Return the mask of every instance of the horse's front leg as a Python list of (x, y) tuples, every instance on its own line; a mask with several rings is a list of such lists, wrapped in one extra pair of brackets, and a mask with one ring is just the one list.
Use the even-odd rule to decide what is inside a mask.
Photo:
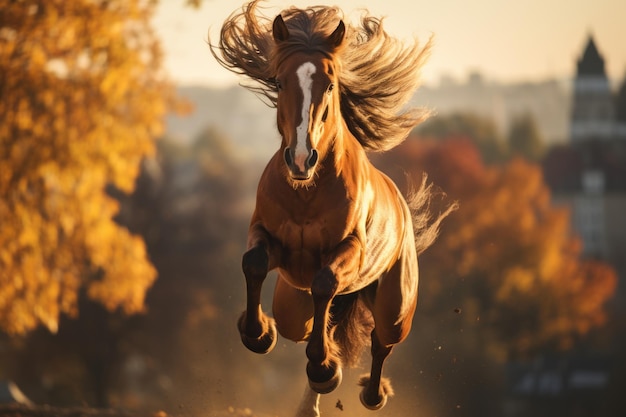
[(250, 227), (248, 239), (248, 250), (243, 254), (242, 267), (246, 280), (247, 298), (246, 309), (239, 318), (238, 326), (243, 344), (251, 351), (263, 354), (272, 350), (275, 345), (277, 337), (276, 326), (274, 320), (263, 313), (260, 301), (262, 286), (268, 272), (276, 263), (277, 250), (272, 247), (270, 236), (261, 225), (256, 224)]
[(311, 288), (314, 307), (314, 318), (313, 325), (306, 351), (309, 361), (307, 365), (307, 373), (310, 387), (315, 391), (322, 394), (331, 392), (340, 384), (342, 376), (341, 365), (338, 349), (329, 333), (330, 309), (333, 297), (347, 287), (348, 283), (355, 279), (360, 267), (361, 255), (363, 248), (359, 240), (355, 236), (350, 236), (344, 239), (328, 258), (328, 263), (315, 275)]

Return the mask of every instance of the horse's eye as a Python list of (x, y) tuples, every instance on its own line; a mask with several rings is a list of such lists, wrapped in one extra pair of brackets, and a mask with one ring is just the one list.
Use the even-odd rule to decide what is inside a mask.
[(275, 87), (277, 91), (281, 91), (282, 90), (282, 86), (281, 82), (277, 79), (274, 79), (274, 81)]
[(332, 92), (335, 86), (335, 84), (334, 83), (330, 83), (328, 87), (327, 88), (327, 93), (328, 93)]

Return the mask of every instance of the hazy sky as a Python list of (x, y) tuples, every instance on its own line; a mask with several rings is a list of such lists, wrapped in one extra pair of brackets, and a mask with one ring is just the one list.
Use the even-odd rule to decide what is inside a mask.
[[(376, 16), (386, 16), (385, 27), (388, 32), (402, 39), (410, 40), (415, 36), (423, 43), (433, 34), (435, 45), (432, 55), (423, 72), (425, 83), (436, 84), (442, 75), (449, 75), (461, 81), (472, 71), (478, 70), (488, 79), (500, 81), (542, 80), (551, 77), (572, 77), (575, 71), (575, 62), (582, 52), (589, 34), (593, 35), (600, 52), (604, 56), (609, 77), (622, 81), (626, 73), (626, 0), (528, 0), (518, 1), (496, 0), (308, 0), (266, 1), (268, 15), (273, 16), (286, 7), (293, 5), (300, 7), (320, 4), (337, 5), (342, 8), (348, 20), (356, 21), (364, 7)], [(153, 22), (162, 40), (166, 55), (166, 67), (173, 79), (180, 84), (195, 84), (219, 86), (235, 83), (238, 79), (217, 64), (208, 50), (207, 39), (209, 32), (213, 41), (217, 40), (222, 22), (235, 10), (239, 9), (244, 2), (233, 0), (204, 0), (200, 10), (184, 7), (185, 0), (162, 0)]]

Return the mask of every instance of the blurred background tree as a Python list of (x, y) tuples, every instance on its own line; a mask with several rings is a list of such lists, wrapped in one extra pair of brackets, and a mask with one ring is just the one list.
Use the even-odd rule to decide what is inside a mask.
[[(149, 256), (160, 275), (146, 295), (146, 313), (127, 317), (119, 311), (109, 313), (101, 304), (80, 296), (80, 314), (76, 319), (62, 318), (56, 335), (41, 328), (7, 343), (0, 368), (5, 376), (17, 382), (35, 402), (68, 406), (81, 402), (101, 407), (113, 406), (121, 408), (176, 411), (196, 415), (209, 410), (225, 410), (232, 405), (246, 406), (252, 398), (256, 407), (268, 407), (284, 397), (286, 391), (271, 377), (296, 378), (303, 375), (302, 352), (280, 344), (270, 358), (252, 355), (241, 345), (235, 323), (244, 303), (245, 283), (240, 271), (241, 254), (244, 250), (249, 213), (256, 169), (248, 164), (245, 170), (226, 137), (216, 129), (208, 128), (199, 133), (191, 144), (183, 144), (168, 138), (159, 139), (155, 156), (145, 160), (131, 196), (115, 190), (112, 195), (120, 201), (120, 211), (115, 220), (144, 238)], [(288, 370), (280, 369), (276, 364), (294, 361)], [(236, 398), (241, 389), (248, 393), (247, 399)], [(295, 386), (294, 398), (299, 397), (301, 386)], [(259, 378), (249, 378), (251, 367)]]
[(539, 167), (517, 157), (500, 166), (484, 166), (478, 150), (470, 140), (463, 138), (452, 138), (441, 141), (408, 140), (398, 148), (384, 155), (379, 162), (398, 182), (402, 181), (400, 170), (417, 179), (426, 171), (431, 180), (445, 191), (450, 199), (459, 200), (460, 207), (443, 226), (441, 236), (427, 253), (428, 265), (421, 269), (423, 291), (427, 293), (420, 306), (426, 310), (436, 314), (447, 314), (457, 308), (464, 312), (463, 317), (471, 322), (479, 318), (484, 330), (481, 345), (501, 361), (533, 355), (541, 349), (571, 347), (573, 340), (606, 321), (605, 305), (615, 291), (617, 281), (615, 273), (607, 264), (589, 260), (581, 260), (581, 244), (572, 231), (567, 210), (553, 206)]
[(26, 333), (41, 324), (56, 332), (61, 313), (76, 317), (79, 295), (82, 291), (111, 310), (119, 308), (128, 314), (143, 310), (145, 293), (157, 274), (148, 259), (143, 241), (112, 221), (119, 204), (104, 190), (109, 184), (125, 192), (132, 192), (141, 159), (154, 152), (153, 140), (162, 130), (162, 120), (173, 95), (162, 71), (159, 44), (149, 23), (156, 2), (111, 0), (41, 1), (18, 2), (5, 0), (0, 2), (0, 154), (0, 222), (3, 226), (0, 235), (0, 328), (11, 334)]
[(544, 140), (539, 130), (537, 123), (530, 113), (524, 113), (514, 118), (509, 129), (508, 140), (509, 148), (512, 156), (521, 157), (531, 162), (539, 163), (543, 157), (545, 152), (545, 147)]
[(432, 117), (423, 124), (417, 127), (416, 131), (420, 137), (425, 138), (445, 139), (456, 136), (462, 136), (467, 138), (473, 142), (479, 151), (484, 161), (489, 164), (495, 164), (503, 162), (507, 160), (509, 152), (506, 139), (501, 135), (493, 121), (484, 117), (470, 113), (453, 113), (451, 114)]
[(443, 199), (458, 200), (460, 207), (444, 222), (439, 240), (420, 257), (420, 305), (417, 312), (410, 347), (418, 365), (407, 371), (406, 367), (398, 371), (421, 375), (423, 385), (436, 383), (437, 388), (431, 391), (431, 404), (440, 414), (450, 414), (456, 404), (463, 404), (464, 415), (501, 416), (503, 411), (493, 398), (502, 398), (506, 384), (505, 375), (502, 371), (506, 364), (518, 360), (533, 360), (548, 352), (558, 352), (570, 349), (593, 329), (601, 328), (607, 320), (607, 305), (616, 290), (617, 280), (615, 271), (605, 263), (582, 259), (579, 239), (572, 232), (568, 211), (553, 205), (539, 167), (518, 157), (496, 165), (485, 165), (475, 141), (466, 136), (471, 133), (435, 140), (412, 137), (397, 148), (379, 157), (376, 162), (400, 184), (405, 183), (405, 173), (416, 182), (425, 171), (430, 180), (447, 193)]

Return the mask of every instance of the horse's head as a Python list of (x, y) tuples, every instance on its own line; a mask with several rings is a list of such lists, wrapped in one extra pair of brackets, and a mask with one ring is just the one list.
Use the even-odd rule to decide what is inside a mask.
[(305, 184), (313, 179), (318, 163), (324, 159), (330, 149), (332, 141), (336, 134), (340, 116), (337, 70), (332, 53), (340, 47), (345, 35), (345, 27), (342, 20), (331, 34), (321, 40), (322, 44), (310, 49), (296, 48), (292, 50), (286, 45), (289, 41), (290, 33), (280, 14), (273, 22), (273, 36), (278, 48), (284, 47), (286, 52), (276, 67), (277, 109), (277, 122), (279, 131), (282, 137), (282, 152), (290, 179), (296, 183)]

